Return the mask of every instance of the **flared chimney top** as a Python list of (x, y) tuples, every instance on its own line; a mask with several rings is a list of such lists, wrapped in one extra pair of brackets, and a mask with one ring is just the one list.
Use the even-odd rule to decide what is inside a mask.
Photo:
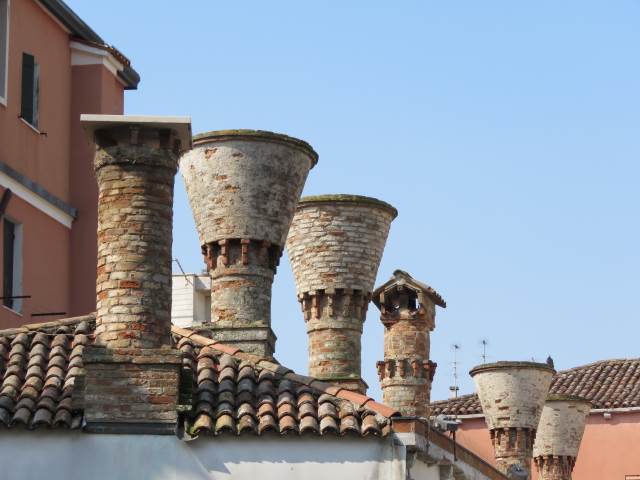
[(271, 357), (274, 353), (276, 337), (271, 328), (271, 287), (296, 207), (309, 172), (317, 163), (318, 155), (308, 143), (285, 135), (259, 130), (225, 130), (204, 133), (194, 137), (194, 148), (181, 158), (181, 168), (207, 269), (211, 278), (211, 328), (216, 339), (262, 356)]
[(391, 223), (397, 215), (397, 210), (387, 203), (373, 198), (356, 195), (337, 194), (303, 197), (298, 204), (286, 244), (289, 258), (293, 269), (298, 299), (302, 308), (309, 340), (309, 371), (312, 376), (338, 384), (345, 388), (362, 392), (366, 391), (366, 384), (362, 378), (360, 361), (362, 327)]

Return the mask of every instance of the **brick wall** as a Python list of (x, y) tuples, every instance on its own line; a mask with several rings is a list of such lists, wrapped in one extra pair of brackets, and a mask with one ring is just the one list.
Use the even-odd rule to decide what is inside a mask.
[[(157, 130), (121, 127), (100, 133), (99, 146), (94, 160), (99, 190), (98, 215), (97, 310), (96, 327), (97, 343), (114, 348), (153, 348), (168, 344), (170, 335), (172, 222), (173, 184), (178, 162), (177, 152), (173, 151), (170, 131), (160, 134)], [(138, 144), (131, 145), (131, 135), (136, 135)]]
[(293, 268), (298, 298), (301, 305), (309, 339), (309, 372), (311, 376), (331, 381), (355, 390), (364, 391), (366, 387), (361, 378), (361, 337), (363, 324), (391, 223), (397, 214), (394, 208), (384, 202), (366, 197), (343, 195), (330, 195), (303, 198), (298, 205), (287, 240), (287, 250)]

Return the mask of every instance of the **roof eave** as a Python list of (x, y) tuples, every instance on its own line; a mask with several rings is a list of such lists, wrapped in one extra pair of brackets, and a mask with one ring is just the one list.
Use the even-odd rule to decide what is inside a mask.
[[(40, 4), (74, 36), (87, 41), (107, 46), (106, 42), (66, 4), (63, 0), (37, 0)], [(122, 80), (125, 85), (125, 90), (133, 90), (137, 89), (140, 79), (140, 75), (130, 66), (125, 66), (122, 70), (118, 71), (118, 77)]]
[(129, 66), (125, 66), (123, 70), (118, 71), (118, 76), (125, 84), (125, 90), (136, 90), (140, 81), (140, 76), (134, 69)]

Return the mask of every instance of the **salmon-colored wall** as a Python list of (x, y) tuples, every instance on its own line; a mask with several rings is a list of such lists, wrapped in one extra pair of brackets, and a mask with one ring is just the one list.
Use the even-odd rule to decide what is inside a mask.
[[(601, 413), (593, 413), (589, 416), (573, 476), (573, 480), (625, 480), (626, 475), (640, 475), (640, 454), (635, 453), (640, 447), (640, 412), (619, 412), (613, 411), (611, 420), (606, 420)], [(463, 419), (463, 423), (456, 435), (456, 439), (464, 446), (494, 465), (495, 461), (488, 431), (483, 418)], [(538, 478), (533, 465), (533, 480)]]
[[(14, 327), (27, 323), (34, 323), (63, 318), (59, 316), (31, 317), (31, 313), (68, 312), (67, 294), (69, 283), (69, 248), (70, 230), (52, 218), (46, 215), (14, 194), (9, 202), (5, 215), (7, 219), (17, 221), (23, 225), (23, 281), (22, 294), (31, 295), (31, 299), (24, 299), (21, 315), (0, 304), (0, 329)], [(0, 235), (0, 253), (2, 250), (2, 235)], [(0, 187), (0, 193), (5, 190)]]
[[(69, 183), (68, 174), (70, 149), (69, 144), (70, 128), (69, 121), (71, 98), (71, 60), (68, 34), (48, 16), (34, 0), (17, 0), (10, 3), (9, 58), (7, 107), (0, 105), (0, 159), (65, 202), (69, 202)], [(21, 112), (21, 76), (23, 52), (34, 55), (40, 67), (40, 92), (38, 129), (47, 135), (40, 135), (18, 118)]]
[(93, 158), (94, 148), (82, 130), (79, 120), (81, 113), (123, 114), (124, 108), (124, 91), (118, 80), (102, 65), (73, 66), (72, 77), (73, 94), (71, 112), (71, 162), (69, 171), (71, 186), (71, 202), (78, 210), (78, 216), (74, 223), (71, 238), (71, 267), (70, 315), (79, 315), (95, 311), (95, 290), (97, 247), (97, 209), (98, 191), (93, 169)]
[[(21, 315), (0, 306), (0, 328), (52, 320), (60, 317), (30, 317), (33, 312), (54, 311), (65, 312), (65, 316), (79, 315), (95, 310), (97, 203), (97, 188), (92, 166), (93, 150), (79, 123), (80, 113), (122, 114), (124, 110), (124, 85), (103, 64), (71, 66), (72, 55), (69, 33), (53, 20), (35, 0), (11, 0), (10, 5), (9, 68), (7, 106), (0, 104), (0, 160), (77, 210), (78, 214), (70, 229), (46, 215), (14, 194), (7, 210), (7, 217), (23, 225), (23, 293), (33, 298), (24, 300)], [(34, 55), (40, 67), (38, 132), (19, 119), (21, 104), (21, 72), (23, 52)], [(0, 293), (2, 280), (2, 259), (0, 254)]]

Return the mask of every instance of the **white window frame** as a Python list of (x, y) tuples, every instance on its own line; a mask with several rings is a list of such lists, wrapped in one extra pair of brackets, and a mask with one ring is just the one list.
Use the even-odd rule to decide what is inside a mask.
[[(4, 88), (0, 88), (0, 104), (7, 106), (8, 90), (8, 84), (9, 78), (8, 74), (9, 66), (9, 41), (11, 0), (0, 0), (0, 26), (2, 23), (1, 17), (6, 15), (6, 26), (4, 34), (5, 40), (4, 65), (0, 65), (0, 75), (4, 75)], [(0, 35), (2, 35), (3, 31), (0, 31)]]

